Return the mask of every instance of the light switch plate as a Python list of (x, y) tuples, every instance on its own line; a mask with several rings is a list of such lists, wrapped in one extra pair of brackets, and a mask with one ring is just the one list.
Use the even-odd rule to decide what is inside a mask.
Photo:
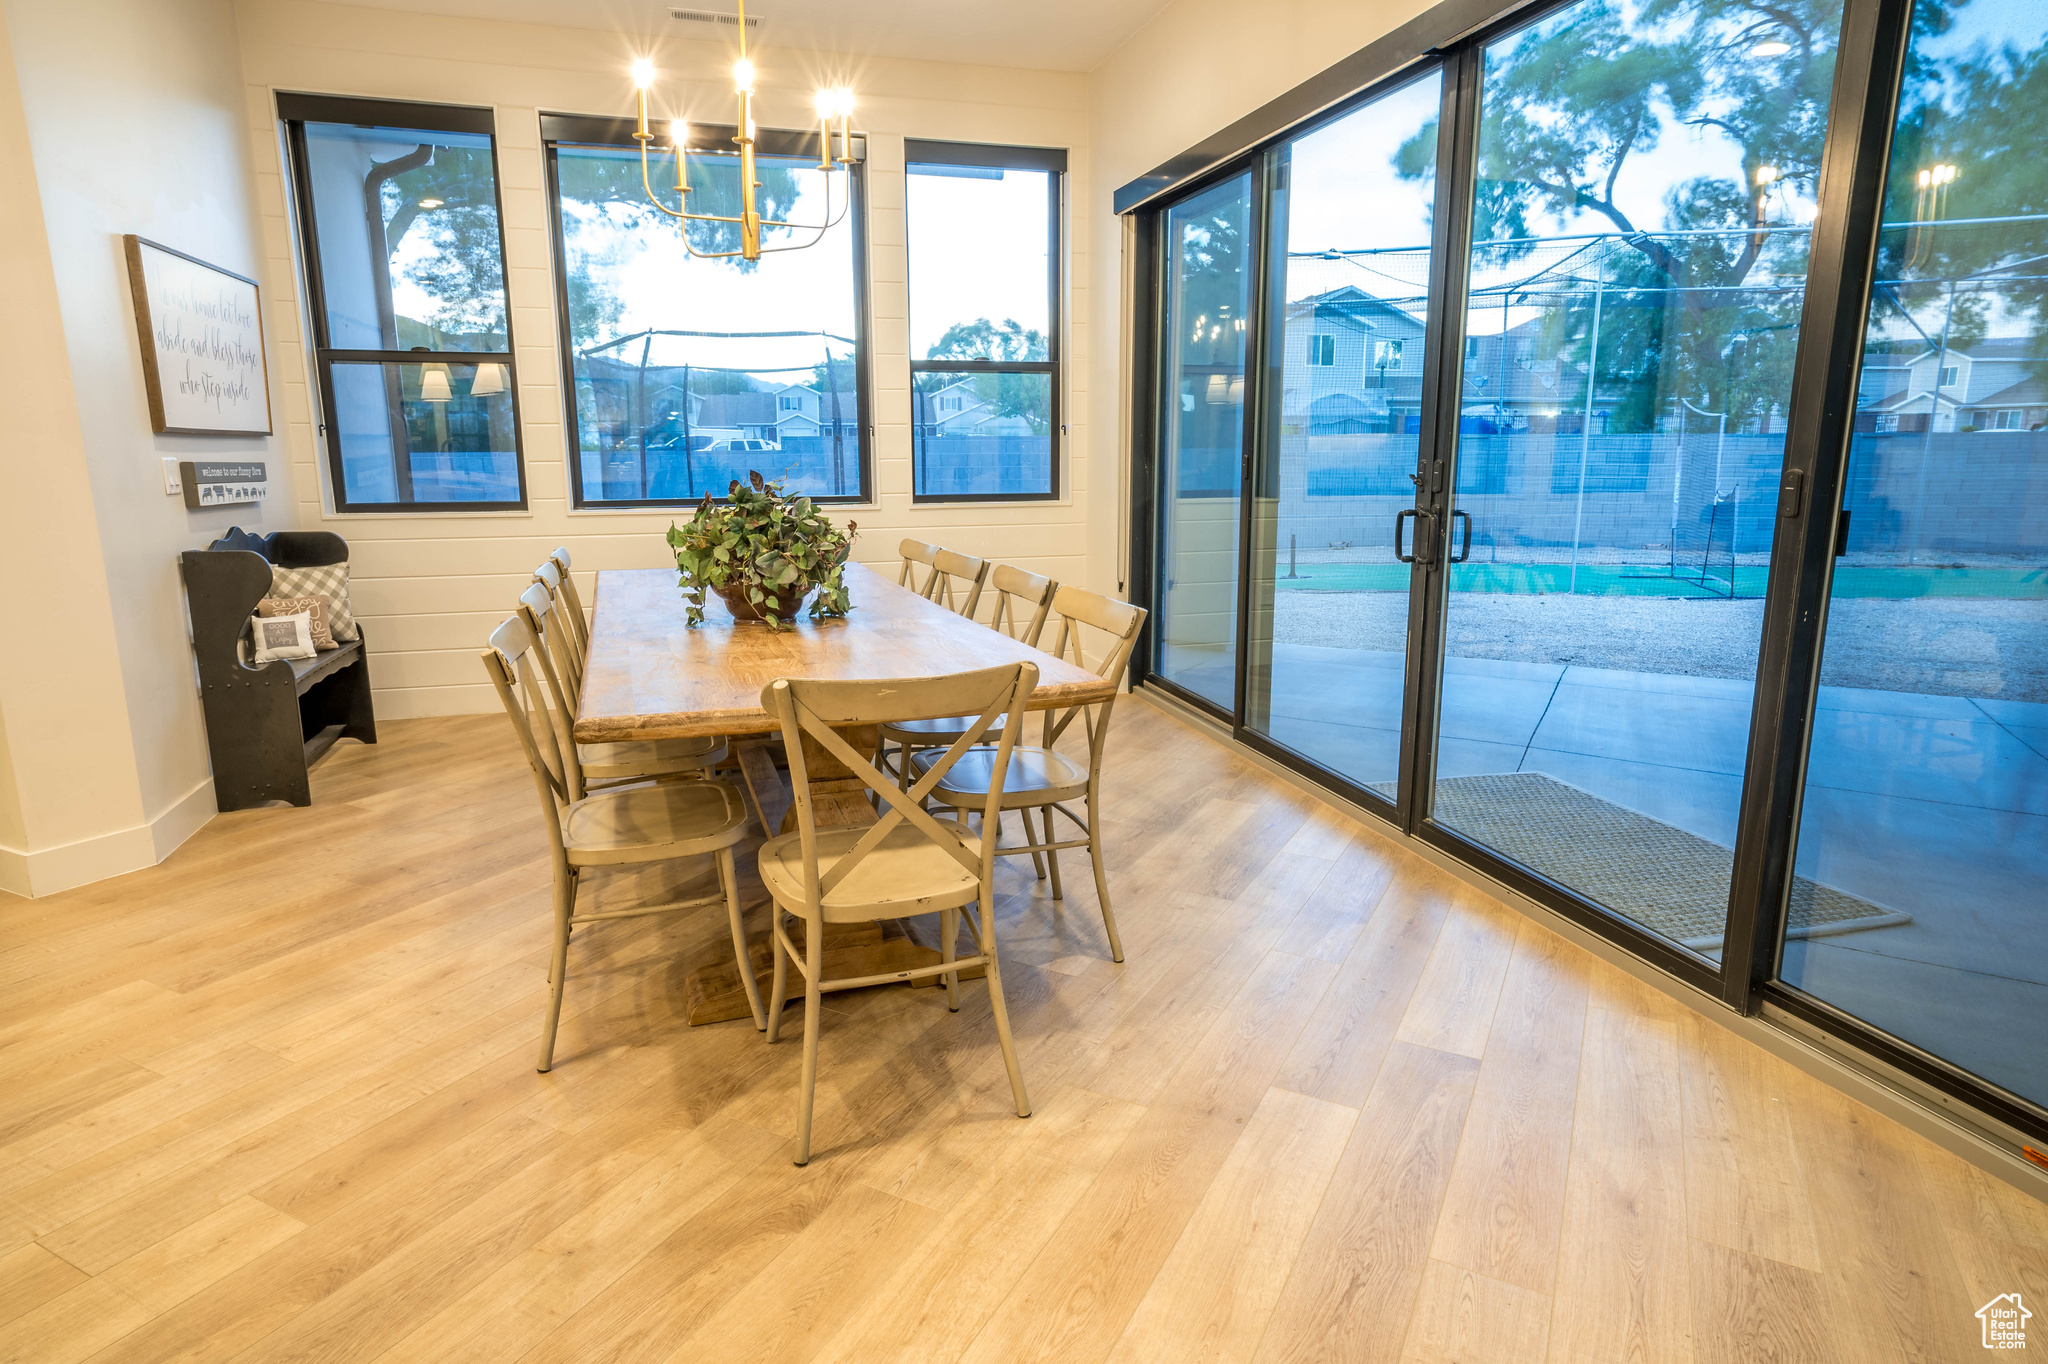
[(164, 457), (162, 463), (164, 490), (167, 495), (179, 495), (182, 491), (179, 462), (176, 458)]

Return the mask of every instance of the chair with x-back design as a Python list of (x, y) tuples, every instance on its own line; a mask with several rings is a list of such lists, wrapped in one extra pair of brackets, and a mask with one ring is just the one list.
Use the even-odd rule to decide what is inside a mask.
[[(766, 841), (759, 852), (760, 876), (774, 902), (771, 927), (774, 972), (766, 1034), (775, 1042), (792, 958), (805, 982), (805, 1013), (796, 1164), (809, 1161), (822, 992), (942, 976), (950, 1009), (959, 1008), (959, 970), (984, 966), (994, 1022), (1019, 1117), (1030, 1111), (1003, 998), (994, 928), (993, 870), (999, 834), (998, 797), (1026, 699), (1038, 683), (1036, 665), (1020, 663), (946, 676), (872, 681), (776, 680), (762, 690), (762, 706), (781, 726), (794, 794), (797, 830)], [(829, 923), (857, 923), (934, 913), (940, 915), (941, 963), (905, 971), (830, 980), (824, 978), (824, 928)], [(907, 792), (870, 764), (839, 730), (963, 712), (975, 713), (965, 731), (943, 752), (932, 751), (925, 777)], [(873, 825), (819, 829), (814, 818), (806, 770), (806, 736), (839, 761), (881, 800), (887, 811)], [(956, 820), (936, 818), (923, 807), (926, 797), (962, 757), (972, 751), (996, 776), (978, 834)], [(971, 904), (977, 954), (956, 957), (959, 912)], [(806, 938), (800, 950), (785, 932), (785, 915), (803, 920)], [(1000, 738), (991, 748), (975, 746), (1000, 723)]]

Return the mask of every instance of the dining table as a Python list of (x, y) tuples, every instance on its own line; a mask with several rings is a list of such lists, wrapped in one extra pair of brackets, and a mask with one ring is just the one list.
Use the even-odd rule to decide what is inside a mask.
[[(1040, 671), (1026, 710), (1058, 710), (1110, 700), (1116, 690), (1108, 679), (940, 605), (852, 560), (842, 570), (852, 609), (843, 617), (797, 617), (778, 630), (758, 621), (736, 621), (716, 594), (707, 593), (700, 624), (689, 625), (685, 598), (674, 569), (605, 570), (598, 572), (584, 677), (573, 734), (578, 744), (714, 736), (728, 741), (727, 770), (736, 769), (764, 837), (792, 830), (795, 817), (785, 764), (778, 764), (780, 726), (761, 704), (762, 687), (779, 678), (878, 680), (936, 675), (1029, 661)], [(941, 960), (936, 924), (918, 920), (829, 926), (825, 946), (827, 974), (836, 977), (899, 974)], [(869, 824), (877, 817), (867, 787), (823, 747), (805, 735), (803, 754), (815, 820), (821, 825)], [(688, 973), (687, 1018), (692, 1025), (747, 1016), (750, 1012), (738, 963), (720, 958)], [(850, 745), (874, 763), (881, 740), (876, 726), (842, 729)], [(750, 942), (749, 961), (765, 995), (771, 960), (765, 931)]]

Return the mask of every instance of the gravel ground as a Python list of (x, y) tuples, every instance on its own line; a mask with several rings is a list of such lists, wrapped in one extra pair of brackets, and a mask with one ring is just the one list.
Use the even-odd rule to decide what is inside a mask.
[[(1673, 599), (1550, 595), (1461, 594), (1453, 598), (1447, 628), (1448, 652), (1457, 656), (1723, 678), (1754, 677), (1763, 611), (1762, 600)], [(1983, 598), (1920, 598), (1916, 599), (1846, 599), (1833, 604), (1821, 679), (1828, 685), (2048, 703), (2048, 601)], [(1276, 638), (1283, 643), (1397, 651), (1405, 644), (1406, 594), (1287, 591), (1276, 593)]]

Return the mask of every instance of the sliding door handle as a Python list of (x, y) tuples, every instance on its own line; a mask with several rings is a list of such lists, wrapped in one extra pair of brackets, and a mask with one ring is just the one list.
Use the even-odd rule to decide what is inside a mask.
[(1457, 550), (1450, 555), (1449, 563), (1462, 563), (1468, 559), (1471, 546), (1472, 528), (1472, 520), (1468, 512), (1455, 509), (1451, 514), (1454, 521), (1454, 529), (1462, 522), (1462, 529)]
[[(1394, 531), (1394, 552), (1397, 560), (1404, 563), (1419, 563), (1428, 566), (1436, 562), (1437, 521), (1434, 513), (1410, 507), (1397, 513)], [(1417, 518), (1413, 553), (1405, 551), (1403, 534), (1405, 520), (1410, 517)]]

